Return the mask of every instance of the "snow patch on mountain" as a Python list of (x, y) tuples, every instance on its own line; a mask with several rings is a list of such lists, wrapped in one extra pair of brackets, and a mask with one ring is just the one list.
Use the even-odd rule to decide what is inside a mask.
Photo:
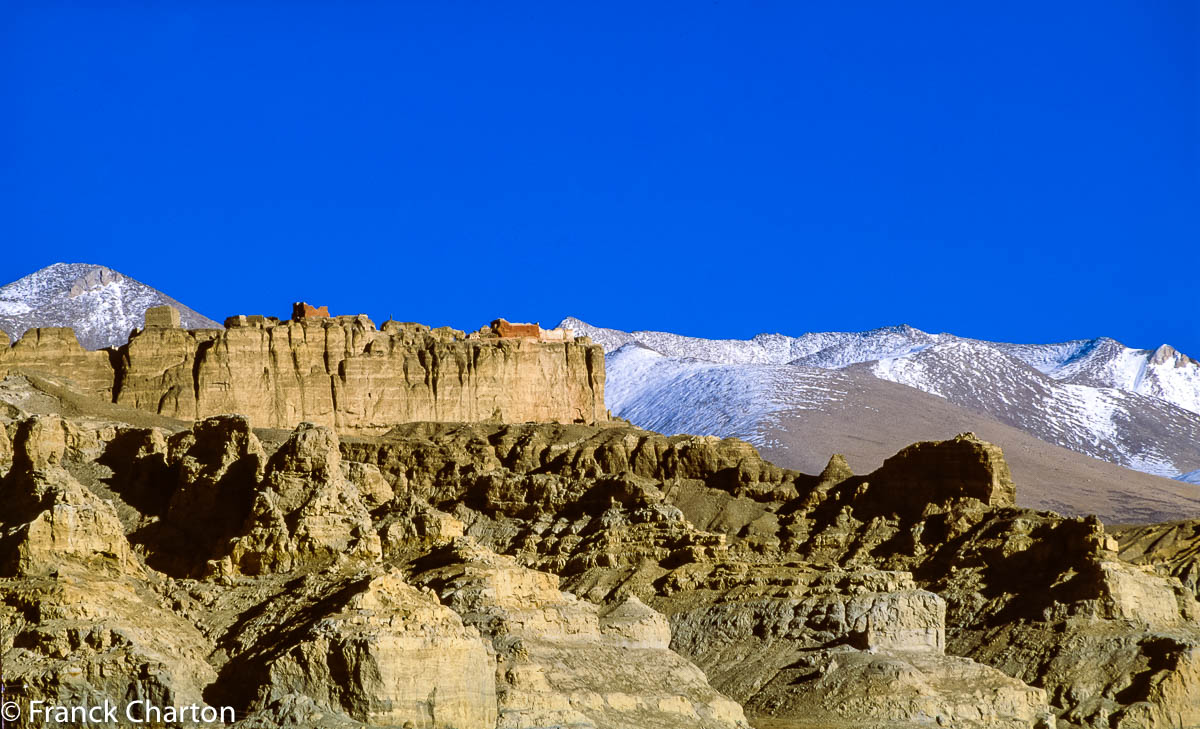
[(946, 339), (947, 335), (932, 335), (908, 326), (888, 327), (857, 333), (834, 333), (828, 335), (836, 338), (833, 343), (813, 353), (791, 361), (797, 365), (833, 369), (875, 360), (901, 357), (919, 352)]
[[(1172, 459), (1158, 450), (1155, 443), (1125, 427), (1131, 409), (1145, 411), (1163, 407), (1160, 403), (1114, 388), (1101, 388), (1059, 382), (1001, 351), (976, 341), (955, 339), (946, 341), (914, 354), (880, 360), (867, 366), (876, 377), (911, 386), (968, 408), (988, 414), (1049, 442), (1156, 475), (1173, 476), (1179, 472)], [(1200, 438), (1200, 418), (1175, 409), (1174, 418), (1183, 420), (1183, 428)]]
[(717, 363), (690, 358), (668, 357), (632, 340), (606, 356), (606, 402), (614, 414), (649, 429), (669, 434), (683, 433), (740, 437), (758, 446), (767, 445), (765, 431), (774, 422), (770, 415), (784, 410), (821, 408), (846, 397), (851, 382), (840, 373), (788, 365), (768, 364), (751, 366)]
[(220, 324), (198, 313), (159, 291), (106, 267), (90, 264), (74, 264), (56, 263), (0, 288), (0, 329), (16, 339), (30, 328), (49, 327), (72, 327), (84, 348), (96, 349), (125, 343), (132, 329), (143, 327), (146, 308), (163, 305), (172, 305), (179, 309), (183, 326), (187, 328), (221, 328)]
[(1189, 483), (1200, 485), (1200, 470), (1196, 470), (1176, 477), (1178, 480)]
[(1200, 413), (1200, 363), (1167, 345), (1151, 350), (1129, 348), (1112, 339), (1101, 338), (1047, 345), (1018, 345), (995, 343), (990, 345), (1019, 358), (1055, 380), (1097, 387), (1111, 387), (1167, 401), (1192, 412)]
[(586, 335), (605, 348), (606, 352), (614, 351), (629, 342), (636, 342), (668, 357), (680, 357), (726, 364), (783, 364), (810, 352), (803, 349), (797, 350), (794, 346), (797, 340), (793, 338), (775, 334), (761, 334), (750, 340), (713, 340), (691, 337), (665, 332), (641, 332), (627, 333), (616, 330), (593, 327), (577, 319), (569, 318), (562, 321), (558, 326), (572, 329), (578, 335)]

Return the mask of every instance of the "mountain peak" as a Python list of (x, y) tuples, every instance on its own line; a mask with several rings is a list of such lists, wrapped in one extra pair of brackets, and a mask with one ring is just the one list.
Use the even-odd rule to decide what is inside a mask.
[(1154, 350), (1150, 360), (1150, 364), (1163, 364), (1170, 361), (1179, 359), (1179, 353), (1174, 348), (1167, 344), (1163, 344)]
[(71, 327), (82, 345), (91, 350), (124, 343), (132, 330), (142, 327), (146, 308), (170, 304), (180, 310), (183, 326), (190, 328), (220, 328), (219, 324), (155, 289), (106, 266), (97, 264), (57, 262), (0, 287), (0, 328), (16, 340), (28, 329), (46, 327)]

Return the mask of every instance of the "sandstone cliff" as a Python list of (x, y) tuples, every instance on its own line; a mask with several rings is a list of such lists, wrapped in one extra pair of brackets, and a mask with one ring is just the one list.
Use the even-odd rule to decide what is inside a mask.
[(364, 315), (279, 322), (260, 318), (233, 320), (229, 329), (188, 330), (154, 325), (134, 333), (125, 346), (98, 352), (84, 350), (69, 329), (32, 329), (10, 348), (0, 347), (0, 373), (23, 372), (44, 376), (86, 394), (174, 418), (197, 421), (213, 415), (236, 413), (247, 416), (256, 427), (290, 428), (307, 421), (349, 432), (382, 432), (398, 423), (415, 421), (604, 422), (604, 352), (584, 339), (558, 343), (508, 339), (471, 339), (451, 330), (388, 322), (380, 332)]
[[(159, 704), (194, 701), (236, 707), (243, 727), (365, 726), (532, 729), (565, 720), (570, 726), (603, 728), (693, 726), (715, 729), (747, 729), (741, 707), (714, 690), (698, 668), (668, 648), (671, 633), (664, 617), (635, 601), (603, 615), (598, 607), (559, 590), (556, 576), (526, 568), (462, 537), (454, 518), (396, 494), (375, 465), (343, 460), (338, 436), (329, 428), (303, 423), (278, 446), (264, 446), (242, 416), (215, 417), (173, 434), (154, 429), (83, 426), (49, 415), (17, 422), (12, 465), (0, 486), (5, 503), (0, 598), (19, 615), (7, 675), (39, 698), (122, 701), (142, 690)], [(29, 602), (81, 598), (60, 583), (93, 591), (61, 627), (48, 613), (29, 612)], [(71, 630), (114, 630), (119, 639), (34, 638)], [(405, 555), (403, 572), (384, 560), (381, 543)], [(86, 674), (43, 675), (58, 665), (86, 667)], [(146, 671), (153, 671), (162, 683), (143, 686)], [(172, 635), (179, 640), (179, 656), (170, 655)], [(95, 479), (85, 487), (70, 472)]]
[(79, 342), (70, 328), (42, 328), (29, 330), (10, 347), (0, 347), (0, 376), (12, 371), (29, 372), (47, 377), (58, 383), (67, 385), (82, 394), (108, 400), (112, 399), (115, 381), (114, 370), (109, 351), (86, 351)]

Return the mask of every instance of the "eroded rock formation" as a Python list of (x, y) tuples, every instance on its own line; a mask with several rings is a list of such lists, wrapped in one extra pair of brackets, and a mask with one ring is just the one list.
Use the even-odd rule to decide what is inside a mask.
[(340, 434), (330, 426), (304, 423), (288, 432), (255, 429), (245, 416), (218, 416), (184, 426), (146, 426), (10, 412), (0, 439), (0, 597), (6, 677), (32, 696), (68, 702), (148, 696), (156, 702), (233, 706), (241, 727), (537, 727), (771, 729), (781, 727), (1162, 728), (1200, 725), (1200, 610), (1187, 572), (1190, 532), (1181, 525), (1111, 537), (1100, 522), (1015, 508), (1013, 482), (998, 449), (970, 435), (907, 447), (873, 473), (856, 476), (838, 456), (815, 477), (775, 467), (742, 441), (655, 434), (625, 425), (409, 423), (380, 436)]
[(1123, 528), (1116, 530), (1121, 558), (1134, 563), (1152, 567), (1159, 573), (1177, 578), (1200, 599), (1200, 518), (1182, 521)]
[(784, 726), (920, 725), (934, 716), (953, 726), (1048, 726), (1057, 718), (1065, 726), (1185, 726), (1200, 720), (1192, 706), (1200, 699), (1194, 663), (1200, 644), (1195, 601), (1179, 582), (1118, 559), (1114, 541), (1095, 519), (1072, 519), (1013, 507), (1014, 486), (998, 449), (969, 435), (907, 448), (871, 475), (855, 476), (838, 457), (817, 477), (776, 469), (739, 441), (652, 434), (629, 428), (424, 425), (398, 427), (387, 438), (344, 442), (346, 457), (375, 464), (387, 478), (464, 521), (468, 532), (497, 551), (517, 555), (524, 564), (561, 575), (568, 590), (605, 604), (635, 596), (668, 616), (674, 632), (672, 647), (704, 668), (715, 687), (739, 701), (758, 719), (782, 721)]
[(44, 375), (69, 385), (80, 393), (110, 401), (114, 395), (115, 375), (110, 353), (105, 351), (92, 351), (83, 349), (71, 328), (54, 328), (39, 328), (29, 330), (10, 347), (0, 347), (0, 375), (6, 375), (10, 372), (25, 371)]
[(81, 347), (70, 329), (31, 329), (11, 348), (0, 347), (0, 373), (24, 372), (48, 377), (86, 394), (174, 418), (194, 421), (221, 414), (243, 414), (257, 427), (290, 428), (307, 421), (349, 432), (382, 432), (398, 423), (417, 421), (575, 422), (592, 423), (605, 421), (603, 350), (584, 339), (548, 343), (518, 339), (467, 339), (462, 332), (388, 321), (380, 331), (364, 315), (279, 321), (261, 318), (233, 318), (229, 329), (183, 330), (156, 316), (153, 325), (133, 333), (127, 345), (111, 350), (87, 351)]

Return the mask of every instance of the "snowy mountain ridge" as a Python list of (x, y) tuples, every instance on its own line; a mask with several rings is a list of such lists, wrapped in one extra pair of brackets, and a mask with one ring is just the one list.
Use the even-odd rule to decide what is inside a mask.
[[(843, 400), (854, 385), (852, 379), (839, 372), (771, 363), (753, 365), (719, 363), (692, 358), (668, 357), (638, 342), (630, 341), (606, 356), (606, 371), (619, 373), (616, 378), (607, 377), (605, 399), (612, 412), (643, 427), (661, 432), (730, 435), (736, 434), (757, 446), (770, 445), (762, 426), (774, 423), (773, 414), (789, 409), (818, 409), (828, 403)], [(676, 400), (680, 392), (686, 392), (693, 407), (678, 407)]]
[(910, 327), (890, 327), (861, 332), (810, 333), (799, 337), (760, 335), (750, 340), (708, 340), (659, 332), (627, 332), (597, 328), (572, 317), (559, 324), (591, 337), (607, 349), (607, 400), (613, 413), (648, 429), (743, 437), (758, 445), (767, 445), (771, 428), (778, 427), (777, 414), (790, 409), (819, 410), (841, 398), (861, 374), (912, 387), (1019, 429), (1043, 441), (1147, 473), (1176, 478), (1200, 466), (1200, 365), (1165, 346), (1153, 351), (1129, 349), (1108, 338), (1046, 345), (1011, 345), (922, 332)]
[(728, 364), (792, 364), (823, 368), (839, 368), (851, 365), (914, 355), (933, 345), (955, 341), (970, 342), (1005, 353), (1049, 377), (1065, 383), (1123, 390), (1162, 400), (1200, 415), (1200, 363), (1165, 344), (1154, 350), (1131, 349), (1108, 337), (1048, 344), (1013, 344), (961, 338), (951, 334), (930, 334), (906, 325), (886, 327), (860, 332), (831, 332), (809, 333), (796, 337), (779, 334), (760, 334), (749, 340), (711, 340), (662, 332), (644, 331), (626, 332), (596, 327), (570, 316), (558, 326), (573, 328), (577, 333), (587, 335), (610, 352), (633, 340), (666, 356), (687, 357)]
[(629, 342), (637, 342), (668, 357), (686, 357), (727, 364), (806, 364), (805, 359), (843, 361), (842, 366), (886, 356), (883, 351), (895, 355), (910, 350), (919, 343), (929, 344), (938, 341), (939, 335), (929, 335), (906, 325), (876, 329), (865, 332), (833, 332), (809, 333), (796, 337), (779, 334), (760, 334), (749, 340), (715, 340), (692, 337), (666, 332), (644, 331), (630, 332), (596, 327), (573, 317), (567, 317), (558, 326), (573, 329), (577, 334), (589, 336), (607, 352), (612, 352)]
[(221, 325), (151, 287), (104, 266), (79, 263), (57, 263), (0, 287), (0, 329), (16, 341), (27, 329), (43, 327), (72, 327), (82, 345), (89, 350), (126, 343), (131, 330), (143, 326), (146, 308), (170, 304), (180, 310), (183, 327), (189, 328), (221, 328)]

